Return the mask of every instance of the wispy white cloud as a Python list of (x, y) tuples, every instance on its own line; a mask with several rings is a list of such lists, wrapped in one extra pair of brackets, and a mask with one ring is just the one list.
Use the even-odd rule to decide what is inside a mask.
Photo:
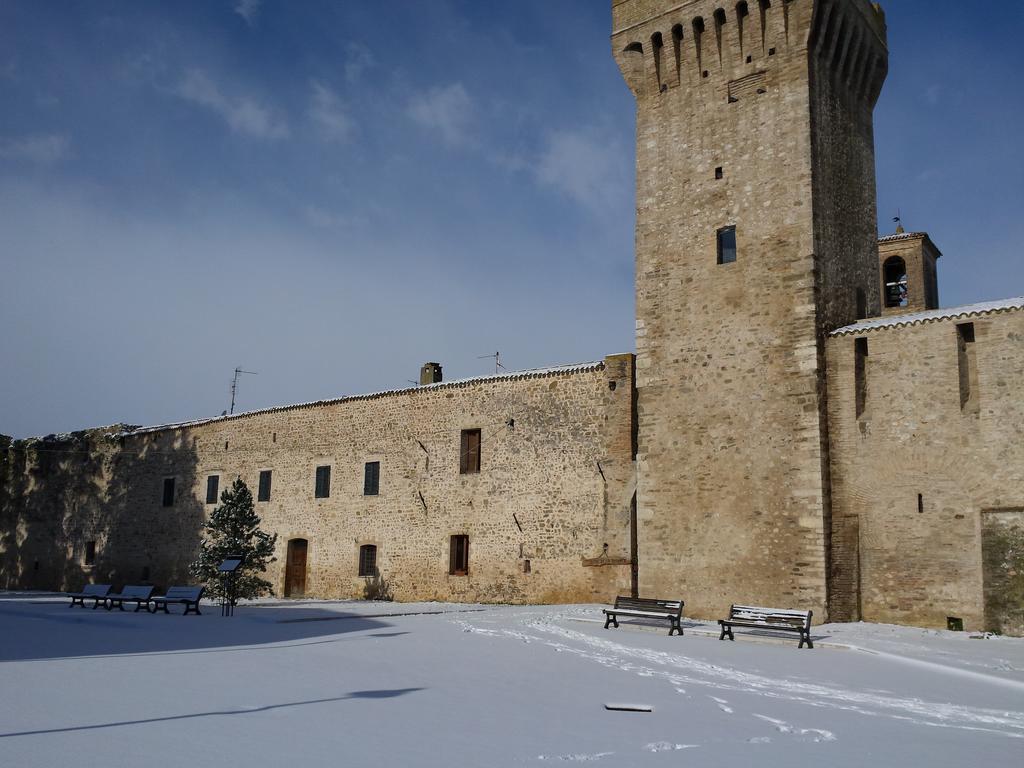
[(355, 83), (360, 80), (364, 71), (374, 66), (376, 62), (369, 48), (360, 43), (350, 43), (346, 49), (345, 78), (350, 83)]
[(181, 98), (209, 109), (221, 117), (234, 132), (262, 139), (279, 139), (287, 137), (290, 132), (286, 121), (271, 110), (251, 97), (243, 95), (228, 95), (202, 70), (194, 69), (187, 72), (175, 91)]
[(0, 138), (0, 158), (27, 161), (42, 165), (51, 165), (61, 159), (66, 153), (70, 143), (66, 136), (57, 134), (41, 134), (12, 138)]
[(311, 81), (311, 101), (309, 109), (309, 115), (310, 119), (324, 140), (332, 142), (341, 142), (350, 139), (354, 127), (354, 123), (347, 113), (343, 104), (335, 92), (326, 85), (318, 81)]
[(254, 26), (258, 18), (261, 8), (262, 0), (237, 0), (234, 8), (234, 12), (244, 19), (249, 26)]
[(444, 140), (450, 144), (456, 144), (466, 139), (472, 121), (473, 109), (471, 98), (461, 83), (455, 83), (450, 85), (431, 88), (426, 93), (413, 98), (408, 109), (410, 115), (417, 123), (440, 133)]
[(558, 131), (550, 135), (546, 146), (534, 168), (535, 177), (541, 184), (558, 190), (581, 205), (597, 211), (614, 209), (624, 189), (628, 189), (629, 177), (622, 158), (629, 157), (628, 153), (612, 139), (595, 130), (583, 129)]

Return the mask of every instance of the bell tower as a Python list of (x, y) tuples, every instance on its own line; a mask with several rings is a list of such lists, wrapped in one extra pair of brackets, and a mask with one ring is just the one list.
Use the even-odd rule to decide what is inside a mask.
[(691, 615), (715, 618), (734, 601), (812, 608), (819, 619), (825, 618), (829, 574), (830, 502), (824, 338), (830, 330), (880, 312), (872, 113), (887, 72), (886, 22), (878, 5), (859, 0), (613, 0), (613, 53), (637, 103), (637, 196), (636, 263), (638, 425), (638, 557), (640, 594), (685, 599)]

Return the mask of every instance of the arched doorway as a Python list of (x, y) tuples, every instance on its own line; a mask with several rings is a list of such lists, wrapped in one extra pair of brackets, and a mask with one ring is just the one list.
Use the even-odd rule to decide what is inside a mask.
[(305, 595), (306, 581), (306, 569), (308, 542), (304, 539), (293, 539), (288, 542), (285, 574), (284, 597), (289, 598), (300, 598)]

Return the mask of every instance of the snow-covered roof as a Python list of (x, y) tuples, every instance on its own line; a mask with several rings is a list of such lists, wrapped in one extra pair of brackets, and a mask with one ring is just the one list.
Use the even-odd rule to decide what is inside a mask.
[(901, 327), (940, 321), (977, 316), (985, 316), (1003, 312), (1024, 310), (1024, 297), (1016, 297), (1008, 299), (919, 312), (865, 320), (837, 329), (829, 334), (834, 337), (871, 331), (878, 329)]
[(891, 242), (928, 237), (927, 233), (923, 232), (902, 232), (880, 237), (878, 240), (879, 243)]
[(529, 379), (559, 375), (582, 373), (604, 369), (604, 361), (597, 361), (584, 363), (524, 370), (500, 374), (472, 377), (424, 385), (419, 385), (364, 394), (352, 395), (256, 410), (241, 413), (131, 429), (120, 434), (133, 435), (185, 428), (265, 414), (332, 405), (349, 402), (375, 399), (409, 393), (461, 387), (492, 382)]
[(942, 254), (926, 232), (899, 232), (894, 234), (881, 237), (877, 240), (879, 245), (896, 242), (918, 239), (923, 239), (930, 248), (934, 251), (936, 258), (942, 257)]

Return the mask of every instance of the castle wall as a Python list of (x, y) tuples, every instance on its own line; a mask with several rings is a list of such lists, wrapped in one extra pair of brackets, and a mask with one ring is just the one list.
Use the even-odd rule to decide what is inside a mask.
[[(120, 584), (147, 578), (158, 584), (188, 582), (187, 565), (196, 555), (202, 522), (215, 505), (205, 503), (207, 476), (219, 474), (221, 491), (240, 475), (256, 496), (260, 470), (272, 470), (271, 500), (255, 504), (264, 530), (278, 534), (277, 558), (268, 577), (282, 593), (288, 540), (308, 540), (307, 596), (364, 597), (368, 580), (357, 575), (360, 544), (376, 544), (378, 572), (397, 599), (508, 602), (605, 601), (630, 587), (630, 509), (633, 490), (633, 356), (619, 355), (593, 366), (448, 384), (221, 419), (191, 426), (134, 431), (114, 442), (92, 435), (56, 469), (39, 446), (5, 452), (17, 466), (7, 472), (4, 530), (22, 530), (18, 541), (4, 540), (0, 558), (3, 587), (69, 588), (88, 581), (112, 580)], [(482, 430), (480, 473), (460, 474), (461, 430)], [(469, 575), (449, 576), (449, 536), (470, 536)], [(380, 495), (363, 496), (364, 464), (380, 461)], [(330, 497), (313, 498), (317, 466), (331, 466)], [(89, 569), (81, 564), (81, 542), (97, 540), (97, 563)], [(74, 526), (61, 534), (58, 559), (46, 533), (74, 518)], [(173, 476), (176, 490), (173, 507), (162, 506), (163, 481)], [(72, 489), (61, 481), (66, 475), (77, 479)], [(15, 517), (39, 522), (6, 524)], [(39, 559), (43, 573), (31, 570)]]
[[(723, 17), (712, 2), (673, 3), (635, 0), (614, 4), (613, 51), (637, 100), (637, 243), (638, 537), (641, 593), (684, 598), (692, 616), (718, 617), (733, 602), (755, 602), (809, 608), (825, 616), (829, 492), (823, 338), (827, 329), (856, 318), (855, 285), (874, 286), (875, 239), (868, 210), (874, 192), (846, 193), (843, 184), (874, 180), (870, 124), (874, 90), (868, 95), (835, 96), (848, 76), (842, 55), (835, 80), (823, 80), (833, 66), (832, 42), (863, 57), (884, 52), (860, 2), (835, 2), (851, 21), (829, 32), (823, 53), (816, 53), (815, 13), (824, 3), (775, 3), (762, 11), (756, 2), (741, 19), (731, 6)], [(718, 264), (717, 231), (736, 226), (736, 263)], [(866, 223), (845, 224), (851, 199), (856, 213), (868, 216)], [(844, 124), (856, 110), (856, 126)], [(879, 71), (870, 87), (880, 86)]]
[[(947, 617), (963, 618), (965, 628), (1017, 631), (1024, 616), (1024, 429), (1024, 405), (1020, 383), (1024, 377), (1024, 311), (936, 320), (907, 326), (843, 331), (827, 341), (834, 526), (833, 618), (945, 627)], [(867, 340), (863, 415), (856, 417), (855, 339)], [(964, 351), (957, 325), (973, 323), (973, 349)], [(1006, 545), (1016, 535), (1016, 548)]]

